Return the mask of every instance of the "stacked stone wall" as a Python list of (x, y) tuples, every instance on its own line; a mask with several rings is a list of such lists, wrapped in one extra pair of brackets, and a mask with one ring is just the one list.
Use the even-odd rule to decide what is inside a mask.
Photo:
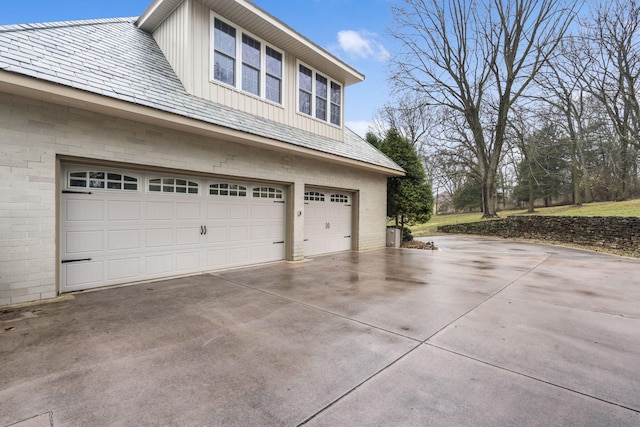
[(446, 233), (470, 234), (511, 238), (527, 238), (572, 243), (591, 246), (604, 247), (619, 250), (635, 252), (640, 251), (640, 217), (576, 217), (554, 216), (512, 216), (503, 219), (442, 226), (437, 230)]

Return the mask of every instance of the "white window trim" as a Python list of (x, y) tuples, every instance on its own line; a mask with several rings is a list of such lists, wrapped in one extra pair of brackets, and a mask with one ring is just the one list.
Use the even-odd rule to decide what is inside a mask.
[[(285, 107), (286, 91), (286, 85), (285, 81), (286, 73), (286, 56), (284, 51), (269, 43), (226, 18), (210, 11), (210, 44), (209, 79), (211, 83), (227, 87), (245, 95), (267, 102), (279, 107)], [(214, 78), (214, 64), (215, 46), (214, 42), (215, 28), (215, 19), (218, 19), (236, 29), (235, 85), (231, 85)], [(260, 42), (260, 94), (256, 95), (242, 89), (242, 35), (244, 34)], [(280, 103), (266, 98), (267, 66), (266, 46), (282, 55), (281, 97)]]
[[(150, 175), (146, 177), (145, 188), (145, 193), (151, 195), (176, 195), (180, 197), (191, 196), (200, 196), (202, 189), (202, 183), (194, 178), (186, 178), (182, 176), (166, 175)], [(164, 183), (164, 179), (182, 180), (187, 182), (186, 188), (188, 190), (184, 193), (174, 191), (172, 192), (164, 192), (162, 188), (165, 184)], [(193, 183), (197, 185), (197, 193), (191, 193), (188, 191), (190, 187), (188, 183)], [(158, 185), (162, 186), (160, 191), (150, 191), (150, 185)], [(162, 183), (158, 184), (154, 183), (152, 184), (150, 181), (160, 179)], [(177, 185), (174, 181), (174, 184), (171, 184), (175, 189)]]
[[(140, 193), (144, 190), (142, 187), (144, 183), (143, 179), (138, 175), (129, 171), (123, 171), (118, 169), (89, 166), (84, 167), (81, 166), (67, 169), (64, 177), (63, 190), (68, 191), (102, 191), (115, 192), (120, 191), (127, 194)], [(87, 186), (83, 187), (73, 186), (69, 185), (71, 180), (87, 180), (87, 185), (91, 178), (89, 177), (84, 178), (78, 177), (72, 177), (71, 174), (80, 172), (90, 173), (93, 172), (100, 172), (108, 174), (116, 174), (129, 177), (136, 179), (135, 183), (137, 187), (136, 191), (122, 188), (118, 189), (108, 188), (107, 185), (108, 179), (100, 180), (105, 182), (105, 188)]]
[[(313, 67), (301, 61), (297, 60), (296, 63), (295, 73), (296, 77), (296, 113), (304, 117), (312, 119), (324, 124), (327, 124), (334, 127), (342, 129), (344, 122), (344, 101), (345, 85), (341, 82), (332, 78), (325, 73), (319, 72)], [(299, 94), (300, 88), (300, 65), (312, 70), (311, 115), (309, 115), (301, 111), (300, 106)], [(318, 74), (327, 79), (327, 96), (326, 100), (327, 104), (327, 112), (326, 110), (327, 119), (323, 120), (316, 117), (316, 75)], [(331, 122), (331, 83), (334, 83), (340, 86), (341, 91), (340, 108), (340, 125), (337, 125)]]

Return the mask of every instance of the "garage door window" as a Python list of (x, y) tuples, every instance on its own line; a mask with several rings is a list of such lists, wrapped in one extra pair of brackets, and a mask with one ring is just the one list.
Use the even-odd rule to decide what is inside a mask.
[(333, 203), (342, 203), (346, 204), (349, 203), (349, 197), (345, 195), (341, 194), (332, 194), (330, 197), (330, 201)]
[(284, 198), (283, 191), (279, 189), (271, 187), (253, 187), (253, 197), (256, 198), (281, 199), (280, 200)]
[(305, 192), (305, 195), (304, 200), (307, 201), (315, 201), (324, 202), (325, 200), (325, 196), (323, 193), (317, 192)]
[(210, 185), (209, 190), (209, 194), (213, 196), (219, 196), (242, 197), (247, 197), (247, 187), (236, 184), (222, 183), (216, 183)]
[(76, 171), (74, 172), (69, 172), (67, 184), (69, 188), (102, 189), (134, 191), (138, 191), (138, 178), (118, 173), (99, 171)]
[(198, 183), (195, 182), (177, 178), (155, 178), (149, 180), (148, 191), (154, 193), (162, 192), (160, 193), (183, 194), (199, 194)]

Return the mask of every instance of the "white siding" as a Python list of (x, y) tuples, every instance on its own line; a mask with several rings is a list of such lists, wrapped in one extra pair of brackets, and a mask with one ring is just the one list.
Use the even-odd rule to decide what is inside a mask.
[[(188, 92), (196, 96), (226, 105), (236, 109), (280, 123), (334, 139), (342, 141), (344, 137), (343, 129), (297, 113), (297, 65), (296, 58), (285, 51), (284, 78), (284, 101), (282, 106), (272, 103), (222, 84), (210, 82), (211, 37), (210, 32), (210, 9), (196, 0), (186, 0), (154, 33), (154, 37)], [(342, 123), (344, 123), (344, 104), (342, 110)], [(228, 24), (235, 24), (231, 20)], [(274, 48), (281, 48), (275, 44)]]

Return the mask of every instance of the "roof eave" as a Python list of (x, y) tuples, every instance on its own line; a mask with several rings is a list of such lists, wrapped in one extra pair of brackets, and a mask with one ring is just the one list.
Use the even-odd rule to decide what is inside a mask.
[(59, 105), (86, 110), (93, 112), (168, 128), (217, 139), (299, 155), (305, 157), (325, 160), (330, 162), (344, 164), (361, 169), (389, 176), (403, 176), (405, 172), (394, 169), (299, 146), (257, 135), (252, 134), (164, 111), (120, 100), (19, 74), (0, 70), (0, 93), (7, 93)]

